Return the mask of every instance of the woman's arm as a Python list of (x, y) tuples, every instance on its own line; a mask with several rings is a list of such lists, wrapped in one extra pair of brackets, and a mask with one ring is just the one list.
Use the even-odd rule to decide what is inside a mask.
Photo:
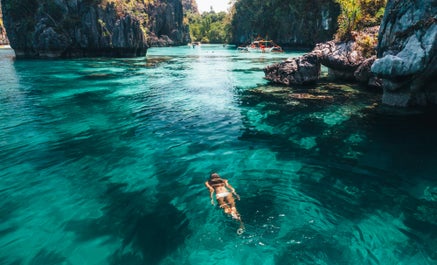
[(211, 204), (214, 205), (214, 201), (213, 197), (214, 189), (210, 186), (208, 182), (205, 182), (205, 186), (209, 189), (210, 193), (210, 196)]

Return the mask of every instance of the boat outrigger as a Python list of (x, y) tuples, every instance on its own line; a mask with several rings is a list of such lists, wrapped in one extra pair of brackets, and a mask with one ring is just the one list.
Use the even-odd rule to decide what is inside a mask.
[(263, 53), (278, 52), (283, 52), (283, 49), (278, 45), (271, 40), (255, 40), (257, 41), (253, 41), (250, 45), (245, 46), (241, 46), (237, 48), (239, 51), (246, 52), (259, 52)]

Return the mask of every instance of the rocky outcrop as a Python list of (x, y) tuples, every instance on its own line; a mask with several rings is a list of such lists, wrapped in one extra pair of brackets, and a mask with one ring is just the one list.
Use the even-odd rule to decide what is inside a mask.
[(8, 45), (9, 43), (9, 42), (6, 35), (6, 31), (3, 25), (3, 18), (1, 8), (1, 2), (0, 5), (0, 45)]
[(184, 45), (190, 42), (189, 27), (183, 24), (183, 16), (184, 12), (181, 0), (161, 0), (159, 1), (151, 1), (147, 6), (147, 12), (149, 19), (147, 27), (148, 29), (148, 42), (150, 46), (169, 46)]
[(97, 56), (124, 57), (144, 56), (149, 46), (158, 46), (181, 45), (189, 42), (189, 28), (183, 24), (183, 10), (181, 0), (130, 1), (112, 0), (60, 0), (46, 1), (24, 0), (1, 0), (5, 25), (11, 45), (15, 52), (17, 57), (34, 57), (39, 58)]
[(431, 1), (427, 0), (405, 1), (389, 0), (387, 4), (383, 20), (380, 27), (377, 51), (378, 58), (372, 66), (372, 72), (382, 79), (383, 95), (383, 103), (396, 106), (416, 106), (437, 105), (437, 60), (436, 56), (437, 50), (437, 4), (435, 0)]
[(266, 79), (276, 83), (279, 83), (287, 85), (297, 84), (300, 85), (312, 83), (318, 80), (320, 73), (320, 63), (318, 58), (315, 53), (310, 53), (300, 57), (287, 59), (286, 61), (278, 63), (268, 66), (264, 69)]
[(31, 57), (44, 58), (94, 56), (104, 56), (123, 57), (144, 56), (147, 50), (144, 24), (144, 19), (135, 14), (135, 10), (141, 6), (126, 7), (116, 2), (105, 1), (105, 4), (95, 4), (95, 1), (79, 0), (72, 1), (64, 0), (49, 1), (15, 0), (2, 0), (4, 21), (11, 47), (13, 48), (17, 57)]
[(321, 64), (327, 67), (329, 72), (329, 76), (333, 79), (348, 80), (348, 81), (355, 80), (354, 73), (362, 63), (366, 60), (358, 48), (355, 41), (343, 42), (339, 43), (332, 41), (330, 41), (325, 43), (317, 44), (313, 51), (318, 57)]
[(330, 41), (323, 43), (317, 44), (313, 51), (301, 57), (293, 59), (289, 59), (281, 63), (268, 66), (264, 69), (265, 74), (265, 78), (271, 81), (287, 85), (299, 84), (299, 85), (315, 81), (319, 78), (320, 70), (320, 64), (328, 67), (328, 77), (334, 80), (356, 81), (363, 83), (368, 83), (374, 85), (378, 84), (370, 70), (371, 66), (376, 57), (367, 58), (365, 51), (369, 49), (359, 40), (364, 39), (376, 39), (376, 34), (379, 28), (371, 28), (359, 33), (354, 33), (355, 37), (355, 41), (341, 42)]

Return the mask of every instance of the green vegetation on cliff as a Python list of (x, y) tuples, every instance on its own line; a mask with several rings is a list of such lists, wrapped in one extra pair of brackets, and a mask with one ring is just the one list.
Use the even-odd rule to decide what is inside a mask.
[(387, 0), (336, 0), (334, 1), (340, 5), (341, 12), (338, 18), (338, 30), (335, 37), (339, 40), (344, 41), (353, 39), (352, 32), (362, 30), (367, 27), (378, 26), (381, 22), (384, 12)]

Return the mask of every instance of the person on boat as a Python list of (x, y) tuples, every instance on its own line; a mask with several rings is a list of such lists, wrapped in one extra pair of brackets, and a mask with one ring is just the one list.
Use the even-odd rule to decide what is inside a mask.
[(209, 180), (205, 182), (205, 186), (209, 189), (211, 201), (211, 204), (214, 205), (213, 193), (216, 192), (216, 199), (219, 205), (227, 215), (233, 216), (231, 217), (241, 222), (241, 218), (236, 208), (235, 204), (235, 200), (233, 194), (239, 201), (241, 197), (236, 193), (234, 188), (230, 185), (226, 179), (222, 179), (217, 173), (212, 173)]

